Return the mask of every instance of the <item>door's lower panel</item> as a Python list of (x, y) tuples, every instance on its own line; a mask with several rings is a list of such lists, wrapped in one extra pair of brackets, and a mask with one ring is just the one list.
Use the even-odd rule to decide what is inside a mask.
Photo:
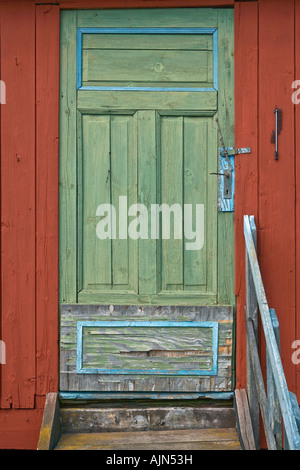
[(230, 391), (232, 387), (232, 358), (233, 308), (229, 306), (203, 306), (199, 307), (183, 306), (131, 306), (109, 305), (61, 305), (61, 345), (60, 390), (68, 392), (162, 392), (217, 392)]

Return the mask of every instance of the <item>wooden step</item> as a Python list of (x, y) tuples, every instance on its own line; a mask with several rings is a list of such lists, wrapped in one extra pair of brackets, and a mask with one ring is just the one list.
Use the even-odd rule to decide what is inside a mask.
[(242, 414), (234, 409), (233, 404), (216, 405), (187, 402), (181, 404), (175, 401), (171, 404), (147, 403), (142, 402), (118, 403), (114, 406), (110, 403), (60, 403), (58, 394), (51, 393), (46, 396), (45, 410), (39, 438), (38, 450), (92, 449), (97, 450), (194, 450), (226, 450), (239, 450), (243, 448), (240, 441), (237, 429), (237, 416)]
[(222, 429), (200, 429), (173, 431), (154, 431), (132, 432), (85, 433), (69, 433), (63, 434), (54, 450), (242, 450), (236, 428), (224, 428)]

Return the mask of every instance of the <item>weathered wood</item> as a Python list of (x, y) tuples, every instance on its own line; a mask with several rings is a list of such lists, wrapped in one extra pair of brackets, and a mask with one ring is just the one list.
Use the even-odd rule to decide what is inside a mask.
[[(229, 307), (167, 307), (104, 305), (63, 305), (61, 311), (61, 390), (66, 391), (127, 391), (131, 392), (148, 391), (153, 391), (153, 383), (155, 382), (155, 392), (161, 391), (165, 392), (172, 391), (228, 391), (232, 389), (232, 359), (233, 309)], [(151, 319), (153, 321), (184, 321), (217, 322), (219, 331), (218, 338), (217, 362), (218, 370), (217, 375), (193, 377), (182, 377), (169, 376), (167, 380), (158, 375), (154, 378), (150, 376), (126, 375), (116, 375), (112, 376), (100, 374), (77, 374), (76, 364), (77, 358), (77, 340), (76, 333), (77, 323), (88, 319), (92, 321), (122, 321), (130, 319), (132, 321), (143, 321)], [(192, 358), (183, 357), (178, 359), (185, 361)], [(175, 360), (171, 358), (159, 358), (166, 361)], [(207, 343), (210, 356), (211, 350)], [(123, 354), (119, 359), (124, 360)], [(93, 347), (97, 348), (97, 341)], [(128, 358), (137, 361), (137, 358)], [(97, 334), (90, 336), (96, 338)], [(127, 349), (123, 345), (122, 350)], [(185, 349), (190, 350), (190, 346)]]
[[(249, 256), (249, 260), (258, 304), (266, 343), (267, 351), (269, 355), (270, 363), (275, 383), (288, 442), (291, 450), (300, 448), (300, 437), (297, 427), (294, 414), (292, 410), (290, 398), (288, 392), (287, 384), (284, 372), (269, 309), (256, 252), (251, 230), (249, 216), (244, 216), (244, 229), (246, 248)], [(257, 349), (255, 336), (252, 323), (246, 317), (246, 325), (248, 333), (252, 336), (251, 345), (250, 352), (254, 354), (252, 364), (259, 376), (255, 377), (263, 384), (258, 354), (253, 352)], [(257, 393), (262, 392), (260, 406), (265, 407), (265, 392), (257, 384)], [(264, 422), (265, 428), (269, 428), (269, 421), (266, 410), (264, 410), (265, 417)]]
[(201, 449), (236, 450), (241, 450), (241, 447), (235, 427), (222, 429), (208, 429), (202, 430), (196, 429), (190, 430), (168, 431), (120, 432), (81, 434), (79, 433), (63, 434), (55, 450), (73, 450), (77, 449), (90, 450), (136, 450), (185, 449), (203, 450)]
[(44, 411), (43, 419), (40, 431), (39, 439), (38, 443), (37, 450), (53, 450), (55, 447), (61, 436), (62, 426), (61, 422), (59, 402), (57, 393), (49, 393), (46, 397), (46, 401)]
[(251, 360), (251, 364), (260, 408), (262, 417), (267, 444), (269, 450), (276, 450), (277, 448), (276, 443), (270, 424), (268, 403), (264, 383), (260, 362), (257, 344), (255, 336), (254, 328), (251, 320), (246, 319), (247, 336), (249, 344), (249, 351)]
[(37, 320), (36, 335), (36, 355), (37, 371), (36, 394), (42, 395), (58, 389), (59, 354), (57, 338), (59, 326), (58, 297), (59, 274), (58, 263), (58, 246), (59, 232), (57, 212), (58, 208), (59, 156), (59, 126), (57, 118), (59, 111), (59, 66), (57, 58), (59, 54), (59, 43), (60, 13), (58, 5), (36, 6), (36, 150), (36, 279), (36, 316)]
[(62, 424), (64, 433), (105, 432), (130, 431), (140, 430), (141, 431), (193, 429), (222, 428), (234, 428), (236, 424), (235, 410), (231, 407), (215, 406), (196, 406), (192, 407), (186, 406), (155, 406), (151, 405), (137, 406), (137, 402), (131, 405), (115, 408), (109, 407), (103, 407), (87, 405), (86, 407), (61, 407)]
[(235, 389), (235, 401), (237, 416), (236, 415), (238, 428), (241, 436), (241, 440), (244, 450), (256, 450), (257, 448), (254, 437), (251, 419), (248, 400), (247, 393), (245, 389)]
[[(273, 375), (270, 362), (269, 354), (267, 353), (266, 357), (267, 367), (267, 391), (269, 412), (270, 424), (272, 430), (276, 441), (277, 447), (280, 451), (282, 448), (282, 420), (279, 402)], [(273, 327), (278, 347), (280, 351), (280, 344), (279, 323), (274, 309), (270, 309), (270, 314)]]
[(77, 138), (76, 123), (76, 73), (69, 74), (70, 69), (76, 70), (76, 36), (73, 31), (76, 31), (77, 13), (76, 11), (67, 12), (61, 11), (60, 61), (60, 74), (61, 78), (60, 85), (60, 162), (59, 185), (60, 183), (59, 198), (59, 222), (60, 226), (59, 239), (60, 268), (59, 272), (60, 302), (77, 302), (77, 274), (76, 264), (77, 260), (76, 245), (76, 234), (77, 228), (76, 211), (77, 179), (76, 158), (68, 158), (70, 154), (76, 156), (76, 142)]
[[(250, 349), (248, 335), (246, 341), (246, 345), (247, 355), (246, 359), (247, 363), (247, 393), (253, 430), (255, 439), (256, 449), (260, 449), (260, 427), (259, 404), (253, 369), (251, 363)], [(245, 268), (246, 290), (245, 301), (246, 299), (246, 318), (250, 321), (251, 319), (255, 334), (256, 341), (258, 341), (258, 306), (256, 296), (249, 260), (249, 256), (246, 250), (245, 255)], [(257, 235), (253, 216), (250, 218), (251, 226), (251, 232), (255, 248), (257, 251)]]
[[(295, 2), (291, 0), (259, 0), (258, 38), (259, 42), (258, 92), (259, 116), (266, 117), (258, 120), (259, 157), (257, 170), (259, 185), (258, 192), (260, 200), (259, 208), (260, 248), (260, 264), (263, 275), (263, 280), (270, 304), (276, 308), (281, 330), (281, 348), (282, 362), (289, 387), (294, 390), (296, 386), (296, 368), (291, 359), (291, 344), (295, 339), (297, 324), (295, 312), (297, 311), (295, 296), (299, 289), (296, 285), (296, 270), (298, 249), (296, 249), (295, 238), (297, 217), (295, 213), (296, 207), (295, 181), (299, 182), (295, 171), (298, 152), (295, 147), (295, 123), (294, 119), (298, 106), (292, 106), (292, 84), (295, 77), (295, 59), (300, 55), (294, 51), (295, 27), (298, 21), (295, 17)], [(279, 136), (279, 156), (276, 162), (274, 158), (275, 145), (270, 143), (271, 134), (275, 127), (274, 116), (274, 109), (276, 105), (282, 109), (282, 130)], [(273, 36), (275, 30), (277, 32), (275, 36), (271, 46), (267, 46), (269, 39)], [(284, 256), (278, 255), (285, 252)]]

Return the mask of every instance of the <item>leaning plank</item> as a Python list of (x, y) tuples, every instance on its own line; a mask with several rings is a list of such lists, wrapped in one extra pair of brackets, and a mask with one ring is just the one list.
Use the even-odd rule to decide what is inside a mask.
[(58, 442), (61, 435), (61, 424), (60, 411), (58, 397), (58, 393), (50, 393), (46, 395), (46, 400), (44, 412), (39, 438), (37, 450), (53, 450)]
[(254, 437), (248, 402), (246, 390), (244, 389), (236, 390), (235, 391), (235, 402), (237, 414), (237, 420), (242, 442), (245, 450), (256, 450), (255, 442)]

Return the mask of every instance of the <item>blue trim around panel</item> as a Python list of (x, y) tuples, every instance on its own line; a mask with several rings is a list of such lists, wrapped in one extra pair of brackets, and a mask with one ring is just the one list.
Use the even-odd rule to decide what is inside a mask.
[[(172, 321), (79, 321), (77, 324), (77, 373), (84, 374), (96, 374), (119, 375), (167, 375), (180, 376), (184, 375), (207, 376), (217, 375), (218, 341), (218, 322), (194, 322), (184, 321), (180, 322)], [(162, 327), (166, 328), (170, 327), (185, 328), (212, 328), (212, 348), (213, 354), (212, 359), (212, 366), (211, 370), (175, 370), (141, 369), (102, 369), (94, 368), (88, 369), (82, 367), (83, 347), (83, 327), (105, 327), (109, 328), (118, 327), (144, 327), (149, 328)]]
[(74, 399), (90, 400), (123, 399), (151, 399), (158, 400), (156, 399), (177, 400), (184, 400), (188, 399), (193, 400), (201, 398), (220, 400), (231, 400), (234, 396), (234, 392), (185, 392), (164, 392), (160, 393), (142, 392), (94, 392), (71, 392), (59, 391), (60, 398), (73, 400)]
[[(217, 28), (91, 28), (87, 27), (85, 28), (77, 28), (77, 90), (112, 91), (175, 91), (184, 92), (188, 91), (197, 92), (201, 92), (218, 91), (218, 33)], [(82, 34), (92, 34), (186, 34), (212, 34), (213, 38), (213, 70), (214, 88), (196, 88), (164, 87), (124, 87), (118, 86), (114, 87), (94, 86), (82, 86)]]

